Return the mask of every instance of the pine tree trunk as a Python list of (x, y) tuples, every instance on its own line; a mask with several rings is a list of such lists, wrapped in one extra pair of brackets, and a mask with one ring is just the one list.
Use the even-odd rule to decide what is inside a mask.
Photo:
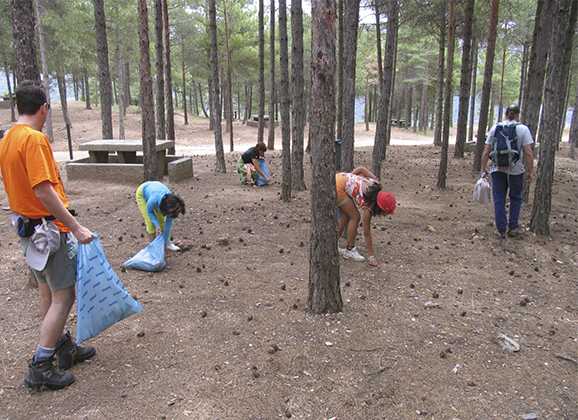
[(182, 78), (182, 99), (184, 111), (184, 125), (189, 125), (188, 119), (187, 96), (186, 79), (185, 56), (185, 52), (184, 41), (181, 41), (181, 56), (182, 60), (181, 64)]
[(472, 68), (471, 91), (471, 98), (469, 120), (468, 142), (473, 142), (474, 135), (475, 113), (476, 106), (477, 86), (477, 77), (478, 55), (478, 50), (479, 42), (475, 37), (473, 41), (472, 56)]
[[(172, 74), (171, 57), (170, 34), (168, 7), (168, 0), (162, 0), (163, 6), (163, 11), (162, 15), (163, 19), (164, 45), (163, 44), (164, 60), (165, 84), (166, 131), (166, 138), (169, 140), (175, 140), (175, 127), (174, 116), (173, 95)], [(168, 150), (169, 154), (174, 155), (175, 151), (174, 147)]]
[(486, 137), (486, 132), (488, 119), (488, 115), (494, 63), (499, 7), (499, 0), (492, 0), (491, 7), (490, 25), (488, 29), (489, 33), (487, 42), (486, 61), (484, 71), (484, 77), (478, 127), (476, 149), (473, 164), (473, 172), (477, 173), (481, 171), (481, 159)]
[[(133, 103), (132, 99), (130, 85), (131, 87), (130, 68), (130, 61), (126, 59), (124, 64), (125, 65), (124, 74), (124, 86), (123, 86), (125, 98), (125, 109)], [(131, 49), (129, 47), (128, 51), (129, 55), (131, 53)]]
[(535, 24), (531, 49), (526, 83), (523, 95), (521, 119), (524, 124), (528, 126), (533, 137), (536, 139), (542, 99), (547, 59), (550, 46), (550, 42), (552, 30), (552, 11), (550, 3), (546, 4), (544, 0), (538, 0), (537, 4)]
[[(124, 117), (126, 112), (125, 109), (126, 104), (124, 92), (124, 77), (125, 79), (124, 70), (125, 69), (124, 62), (124, 50), (120, 35), (120, 26), (118, 22), (115, 24), (116, 52), (117, 76), (119, 87), (118, 101), (119, 113), (119, 139), (125, 139), (125, 124)], [(118, 16), (118, 9), (117, 14)]]
[(163, 12), (163, 0), (155, 0), (155, 41), (156, 63), (156, 100), (155, 104), (156, 108), (156, 138), (160, 140), (166, 139), (165, 103), (165, 83), (164, 79), (165, 75), (164, 62), (164, 47)]
[(57, 72), (57, 82), (59, 91), (61, 106), (62, 111), (65, 124), (69, 153), (70, 160), (73, 160), (72, 142), (71, 133), (71, 124), (68, 111), (67, 100), (67, 93), (65, 76), (63, 70), (59, 69)]
[(337, 15), (338, 19), (337, 32), (337, 90), (336, 113), (336, 139), (343, 139), (343, 111), (344, 73), (344, 16), (344, 0), (337, 0)]
[(341, 170), (348, 172), (352, 172), (354, 165), (355, 105), (356, 89), (356, 70), (357, 38), (359, 22), (359, 18), (360, 0), (344, 0), (344, 34), (343, 67), (343, 95), (342, 110), (343, 114), (342, 135), (342, 155)]
[(270, 0), (270, 18), (269, 27), (270, 41), (269, 39), (270, 47), (270, 55), (269, 59), (270, 67), (269, 66), (270, 74), (269, 109), (268, 132), (268, 142), (267, 146), (269, 150), (274, 150), (275, 142), (275, 113), (276, 97), (275, 74), (275, 57), (276, 59), (275, 50), (275, 0)]
[(311, 211), (312, 215), (310, 249), (308, 309), (315, 314), (341, 311), (343, 305), (340, 289), (340, 271), (337, 244), (335, 205), (335, 78), (335, 2), (331, 0), (312, 0), (312, 53), (311, 57), (312, 81), (310, 119), (309, 119), (311, 138), (316, 139), (311, 143), (312, 161), (312, 176), (314, 180), (311, 190)]
[(37, 57), (35, 33), (36, 20), (35, 18), (33, 0), (10, 0), (12, 19), (13, 49), (18, 52), (15, 56), (16, 60), (16, 68), (15, 72), (18, 83), (27, 80), (39, 81), (41, 80)]
[[(40, 10), (39, 4), (39, 0), (34, 0), (34, 11), (36, 23), (35, 28), (38, 41), (38, 45), (40, 52), (40, 57), (42, 72), (42, 80), (44, 89), (46, 93), (46, 98), (49, 105), (51, 104), (50, 93), (50, 81), (46, 53), (46, 44)], [(45, 128), (46, 134), (50, 142), (54, 142), (52, 115), (52, 111), (50, 108), (46, 119)], [(76, 92), (76, 98), (78, 95)]]
[(104, 139), (113, 139), (112, 104), (113, 99), (112, 84), (109, 67), (108, 44), (107, 38), (106, 19), (104, 5), (104, 0), (93, 0), (94, 8), (96, 35), (97, 58), (99, 81), (102, 128), (102, 135)]
[[(569, 100), (571, 76), (571, 69), (573, 50), (573, 36), (575, 32), (575, 25), (567, 27), (566, 38), (570, 40), (566, 45), (566, 48), (563, 52), (563, 63), (562, 74), (564, 75), (563, 86), (563, 98), (561, 98), (560, 111), (557, 115), (558, 130), (558, 134), (556, 138), (556, 148), (559, 149), (559, 144), (562, 140), (563, 130), (565, 126), (568, 102)], [(572, 0), (571, 9), (570, 20), (575, 19), (574, 14), (578, 13), (578, 0)]]
[(304, 150), (305, 108), (304, 75), (304, 66), (303, 15), (302, 4), (301, 0), (291, 0), (291, 7), (292, 53), (291, 57), (292, 97), (292, 122), (291, 126), (292, 148), (292, 159), (291, 163), (292, 177), (292, 187), (293, 191), (301, 191), (305, 189), (304, 170), (303, 164)]
[(155, 114), (153, 94), (153, 84), (151, 76), (150, 53), (148, 26), (148, 17), (147, 0), (138, 0), (139, 25), (140, 75), (140, 96), (142, 137), (143, 145), (144, 180), (157, 180), (159, 174), (156, 150), (155, 129)]
[(227, 111), (226, 130), (229, 134), (230, 152), (233, 152), (234, 148), (233, 131), (233, 102), (232, 79), (232, 67), (231, 50), (229, 44), (230, 33), (229, 32), (229, 20), (227, 8), (227, 1), (223, 0), (224, 14), (225, 42), (226, 66), (226, 84), (227, 96), (226, 107)]
[(87, 68), (86, 70), (86, 66), (83, 70), (83, 79), (85, 94), (85, 109), (90, 110), (92, 109), (91, 104), (90, 83)]
[(497, 121), (499, 122), (503, 120), (503, 112), (504, 108), (503, 99), (504, 79), (506, 60), (507, 47), (505, 46), (504, 46), (502, 58), (502, 64), (500, 84), (500, 88), (498, 108), (498, 114)]
[(279, 31), (280, 53), (280, 108), (281, 120), (282, 142), (282, 173), (281, 200), (287, 202), (291, 200), (292, 180), (291, 155), (291, 127), (289, 77), (289, 59), (288, 44), (287, 21), (287, 11), (286, 0), (279, 0)]
[(78, 86), (75, 73), (72, 73), (73, 92), (73, 94), (76, 102), (77, 101), (79, 100), (79, 95)]
[(405, 104), (406, 105), (405, 116), (406, 124), (406, 128), (411, 128), (412, 122), (413, 101), (414, 91), (413, 86), (409, 85), (411, 86), (408, 86), (407, 96), (407, 100)]
[(391, 0), (388, 10), (387, 37), (384, 61), (383, 78), (380, 84), (381, 93), (379, 99), (378, 114), (372, 156), (372, 165), (373, 173), (379, 178), (381, 178), (381, 165), (386, 156), (387, 138), (387, 133), (389, 129), (388, 121), (390, 113), (392, 93), (391, 93), (394, 88), (395, 56), (396, 37), (398, 24), (398, 15), (399, 5), (398, 0)]
[(264, 63), (265, 49), (264, 32), (264, 0), (258, 0), (258, 32), (259, 54), (259, 93), (258, 116), (258, 143), (264, 143), (264, 125), (265, 103), (265, 86)]
[(437, 182), (437, 187), (442, 190), (447, 188), (448, 151), (449, 144), (451, 111), (451, 104), (453, 97), (453, 87), (452, 83), (453, 77), (453, 66), (455, 39), (455, 0), (448, 0), (448, 46), (447, 51), (446, 78), (445, 89), (444, 116), (442, 140), (442, 147), (440, 155), (440, 163)]
[(576, 94), (576, 98), (574, 104), (574, 108), (572, 116), (571, 125), (569, 135), (569, 158), (576, 160), (576, 148), (578, 145), (578, 83), (575, 90), (577, 90)]
[(219, 74), (218, 51), (217, 37), (216, 14), (216, 9), (215, 0), (208, 0), (208, 11), (209, 25), (208, 25), (210, 40), (210, 58), (212, 86), (212, 90), (211, 94), (212, 100), (212, 104), (211, 115), (214, 122), (215, 149), (216, 151), (216, 172), (225, 173), (226, 168), (223, 145), (221, 121), (221, 102), (219, 88)]
[(523, 101), (523, 93), (525, 89), (526, 82), (527, 76), (528, 61), (529, 55), (529, 47), (528, 42), (524, 42), (523, 46), (523, 50), (521, 67), (520, 82), (520, 86), (518, 98), (518, 105), (522, 110), (524, 106)]
[[(205, 118), (209, 118), (211, 122), (212, 121), (212, 117), (210, 117), (206, 109), (203, 98), (204, 96), (201, 84), (202, 83), (198, 82), (198, 92), (201, 109), (203, 114)], [(209, 82), (208, 90), (209, 108), (209, 112), (212, 113), (212, 108), (210, 104), (210, 100), (211, 90), (210, 84)], [(212, 130), (212, 127), (209, 129)]]
[(15, 122), (16, 120), (15, 109), (15, 105), (14, 101), (12, 88), (10, 78), (10, 70), (8, 65), (6, 61), (4, 63), (4, 69), (6, 80), (7, 87), (10, 100), (11, 122)]
[(422, 83), (421, 95), (420, 104), (420, 111), (419, 115), (420, 115), (418, 127), (421, 132), (425, 133), (427, 130), (428, 111), (427, 107), (428, 103), (427, 99), (427, 82), (424, 80)]
[(369, 118), (370, 120), (368, 113), (369, 109), (370, 109), (368, 101), (369, 101), (369, 95), (370, 95), (368, 78), (366, 76), (366, 87), (365, 91), (364, 110), (364, 116), (365, 130), (369, 132)]
[(458, 119), (456, 137), (456, 143), (454, 153), (454, 158), (464, 158), (464, 148), (467, 136), (468, 114), (470, 92), (471, 88), (472, 66), (472, 34), (475, 0), (467, 0), (464, 12), (463, 41), (462, 59), (459, 104)]
[(381, 30), (380, 19), (380, 13), (378, 3), (376, 0), (374, 3), (374, 7), (376, 23), (376, 44), (377, 58), (378, 76), (379, 84), (381, 84), (383, 79), (383, 75), (382, 52)]
[(434, 145), (441, 146), (442, 142), (443, 111), (444, 96), (445, 54), (445, 41), (446, 35), (445, 12), (442, 16), (442, 20), (440, 28), (439, 41), (438, 64), (437, 97), (435, 126), (434, 133)]
[(554, 22), (551, 38), (550, 57), (550, 64), (547, 69), (546, 84), (544, 95), (544, 130), (540, 147), (540, 154), (537, 173), (537, 178), (530, 225), (530, 230), (538, 235), (550, 236), (550, 217), (557, 137), (559, 132), (559, 125), (558, 120), (564, 98), (565, 81), (569, 74), (569, 66), (565, 65), (567, 51), (572, 49), (573, 38), (575, 30), (578, 7), (576, 0), (556, 0), (557, 6), (550, 10), (550, 16)]
[[(396, 69), (397, 65), (398, 43), (399, 24), (399, 20), (398, 13), (395, 13), (396, 18), (396, 22), (395, 27), (393, 38), (394, 39), (393, 46), (394, 51), (393, 54), (391, 85), (389, 101), (390, 104), (393, 102), (396, 82)], [(385, 144), (390, 146), (391, 134), (391, 123), (392, 109), (391, 105), (388, 107), (388, 111), (386, 119)], [(397, 2), (395, 7), (397, 11), (399, 8), (399, 3)], [(385, 152), (381, 158), (385, 159)], [(390, 7), (394, 7), (391, 5), (394, 3), (390, 3)]]

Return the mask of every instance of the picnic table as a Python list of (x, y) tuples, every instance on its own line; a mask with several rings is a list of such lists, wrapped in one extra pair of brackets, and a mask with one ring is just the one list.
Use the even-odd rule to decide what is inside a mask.
[[(118, 157), (118, 163), (137, 163), (137, 152), (143, 152), (143, 145), (141, 140), (123, 140), (104, 139), (100, 140), (95, 140), (81, 144), (79, 150), (84, 151), (88, 151), (89, 157), (91, 163), (109, 163), (109, 158), (111, 153), (115, 153)], [(174, 141), (162, 140), (157, 142), (155, 148), (157, 155), (158, 162), (162, 162), (161, 167), (165, 166), (166, 160), (167, 150), (174, 148)]]

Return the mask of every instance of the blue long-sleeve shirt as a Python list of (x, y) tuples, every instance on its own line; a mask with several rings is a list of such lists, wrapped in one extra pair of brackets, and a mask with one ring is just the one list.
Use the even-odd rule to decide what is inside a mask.
[[(161, 223), (162, 222), (158, 220), (156, 212), (160, 213), (160, 206), (161, 202), (166, 195), (171, 193), (170, 189), (162, 183), (157, 181), (148, 181), (143, 184), (142, 187), (143, 196), (147, 204), (147, 212), (151, 221), (157, 229), (162, 228)], [(172, 227), (172, 218), (168, 217), (166, 219), (164, 233), (168, 236), (170, 235), (170, 231)]]

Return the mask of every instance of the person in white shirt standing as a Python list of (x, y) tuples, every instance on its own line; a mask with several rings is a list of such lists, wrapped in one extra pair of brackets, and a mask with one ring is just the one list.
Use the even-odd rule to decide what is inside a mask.
[[(524, 173), (530, 183), (533, 170), (533, 162), (534, 158), (532, 146), (534, 142), (530, 131), (528, 127), (518, 122), (520, 111), (518, 105), (511, 105), (506, 110), (506, 120), (495, 125), (488, 134), (482, 158), (482, 177), (490, 173), (492, 181), (492, 194), (494, 203), (496, 227), (500, 238), (503, 239), (507, 236), (520, 237), (519, 219), (523, 198)], [(509, 216), (506, 211), (506, 198), (508, 194), (510, 199)], [(491, 159), (491, 167), (487, 166)]]

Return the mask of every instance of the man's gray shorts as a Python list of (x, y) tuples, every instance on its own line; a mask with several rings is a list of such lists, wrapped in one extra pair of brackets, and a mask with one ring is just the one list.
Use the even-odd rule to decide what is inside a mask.
[[(31, 270), (34, 276), (39, 283), (46, 283), (52, 291), (73, 287), (75, 287), (76, 281), (76, 256), (69, 258), (67, 241), (69, 233), (60, 233), (60, 246), (56, 252), (49, 256), (46, 267), (41, 271)], [(29, 240), (25, 239), (21, 239), (23, 250), (25, 253)]]

